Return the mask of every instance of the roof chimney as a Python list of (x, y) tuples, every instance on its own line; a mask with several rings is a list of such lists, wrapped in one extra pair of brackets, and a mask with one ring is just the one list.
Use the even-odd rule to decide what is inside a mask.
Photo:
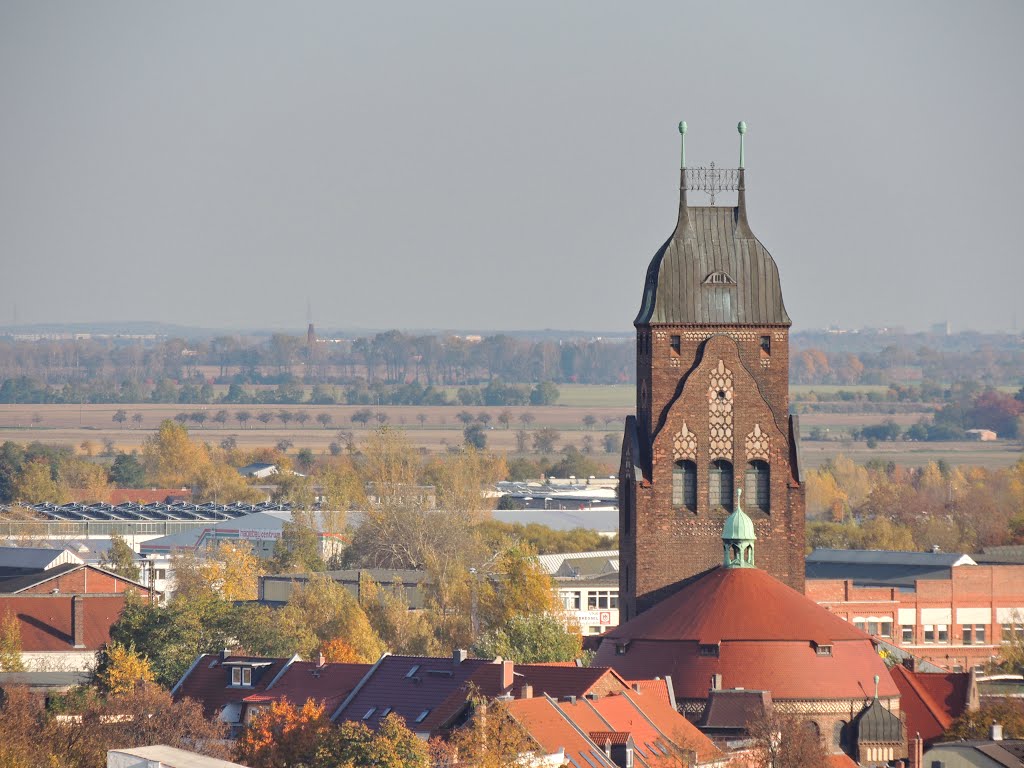
[(84, 597), (81, 595), (73, 595), (71, 609), (71, 631), (74, 648), (85, 648), (84, 634), (85, 630), (85, 622)]
[(993, 720), (990, 730), (990, 739), (993, 741), (1003, 741), (1003, 726), (999, 723)]
[(577, 704), (576, 703), (576, 695), (568, 695), (563, 697), (563, 701), (573, 705)]
[(722, 674), (716, 673), (711, 676), (710, 690), (714, 691), (722, 689)]
[(460, 664), (467, 659), (468, 655), (467, 651), (464, 649), (454, 649), (452, 657), (453, 663)]
[(531, 699), (533, 696), (533, 688), (531, 684), (522, 685), (520, 697), (522, 699)]
[(508, 689), (513, 685), (514, 679), (514, 660), (503, 660), (501, 664), (502, 668), (502, 689)]
[(326, 664), (326, 659), (324, 654), (321, 650), (318, 654), (317, 667), (322, 667)]

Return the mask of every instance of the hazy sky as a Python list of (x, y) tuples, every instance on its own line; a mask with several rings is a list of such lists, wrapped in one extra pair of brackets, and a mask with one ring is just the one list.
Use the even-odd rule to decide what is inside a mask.
[(916, 329), (947, 318), (956, 328), (1005, 329), (1024, 323), (1022, 225), (1024, 153), (1024, 2), (826, 3), (624, 2), (311, 2), (52, 2), (1, 0), (0, 19), (0, 324), (38, 322), (146, 320), (219, 327), (303, 328), (309, 299), (317, 326), (499, 329), (566, 328), (628, 331), (638, 308), (646, 265), (675, 223), (679, 119), (688, 121), (688, 164), (737, 165), (736, 121), (746, 120), (749, 223), (779, 263), (787, 308), (797, 328), (901, 324)]

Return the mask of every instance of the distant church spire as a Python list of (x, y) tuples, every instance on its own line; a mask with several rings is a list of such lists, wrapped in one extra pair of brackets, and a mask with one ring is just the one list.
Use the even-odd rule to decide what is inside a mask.
[(687, 125), (685, 121), (681, 121), (678, 126), (681, 139), (680, 184), (679, 211), (675, 236), (679, 237), (683, 236), (688, 227), (688, 212), (687, 193), (686, 170), (686, 149), (685, 142), (687, 130)]
[(724, 568), (755, 568), (754, 543), (756, 539), (753, 523), (741, 507), (742, 489), (737, 489), (736, 494), (737, 499), (735, 511), (727, 517), (724, 524), (722, 537), (724, 560)]

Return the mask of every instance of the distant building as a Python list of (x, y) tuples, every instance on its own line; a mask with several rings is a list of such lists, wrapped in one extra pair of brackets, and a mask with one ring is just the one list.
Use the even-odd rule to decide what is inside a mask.
[(238, 473), (244, 477), (249, 477), (263, 479), (278, 474), (279, 471), (277, 465), (270, 463), (254, 463), (238, 468)]
[(837, 616), (869, 633), (945, 669), (963, 671), (986, 663), (999, 654), (1000, 644), (1024, 633), (1024, 565), (978, 565), (967, 555), (932, 553), (817, 550), (808, 557), (806, 595)]
[(584, 636), (596, 636), (619, 624), (619, 566), (618, 549), (605, 551), (540, 555), (538, 559), (542, 567), (550, 573), (554, 578), (559, 599), (564, 609), (566, 618), (578, 627)]
[(965, 433), (968, 439), (983, 442), (995, 441), (999, 438), (995, 431), (987, 429), (969, 429), (965, 431)]

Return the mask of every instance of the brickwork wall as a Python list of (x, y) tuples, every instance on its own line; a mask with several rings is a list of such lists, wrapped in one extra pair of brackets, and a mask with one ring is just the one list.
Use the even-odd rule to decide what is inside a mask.
[(149, 593), (146, 589), (135, 585), (110, 574), (87, 568), (82, 568), (46, 581), (24, 590), (21, 594), (49, 594), (55, 590), (67, 594), (102, 594), (121, 593), (130, 588), (135, 589), (142, 594)]
[[(621, 588), (626, 620), (673, 592), (677, 583), (722, 563), (721, 530), (727, 511), (709, 508), (709, 468), (714, 457), (729, 459), (734, 467), (734, 488), (742, 488), (749, 459), (766, 459), (770, 467), (770, 510), (767, 514), (743, 505), (754, 522), (757, 535), (756, 564), (796, 590), (803, 590), (804, 522), (803, 488), (795, 480), (788, 434), (788, 331), (776, 328), (739, 328), (697, 329), (690, 327), (656, 326), (651, 329), (638, 328), (638, 339), (650, 332), (650, 353), (638, 357), (638, 390), (650, 379), (650, 481), (634, 488), (624, 455), (621, 494), (635, 494), (632, 531), (619, 527), (623, 543)], [(681, 445), (690, 446), (697, 469), (697, 511), (672, 506), (672, 469)], [(724, 426), (709, 402), (721, 381), (728, 381), (728, 422)], [(762, 350), (761, 336), (771, 337), (770, 355)], [(672, 336), (679, 336), (679, 353), (672, 348)], [(638, 340), (638, 350), (647, 350), (647, 342)], [(638, 408), (645, 399), (638, 393)], [(645, 418), (638, 410), (638, 422)]]
[[(998, 609), (1024, 609), (1024, 566), (1009, 565), (987, 566), (953, 567), (951, 579), (917, 580), (913, 591), (903, 591), (891, 588), (855, 587), (851, 581), (829, 580), (812, 580), (807, 582), (805, 595), (850, 623), (857, 617), (874, 617), (891, 620), (893, 626), (891, 643), (907, 649), (915, 655), (946, 668), (960, 667), (966, 669), (976, 664), (984, 664), (999, 653), (1002, 640)], [(922, 609), (948, 609), (951, 615), (947, 643), (925, 642), (921, 613)], [(985, 643), (978, 643), (974, 637), (970, 645), (964, 645), (963, 623), (959, 620), (957, 609), (982, 608), (991, 611), (991, 620), (985, 623)], [(899, 613), (900, 608), (916, 611), (912, 642), (903, 642)]]

